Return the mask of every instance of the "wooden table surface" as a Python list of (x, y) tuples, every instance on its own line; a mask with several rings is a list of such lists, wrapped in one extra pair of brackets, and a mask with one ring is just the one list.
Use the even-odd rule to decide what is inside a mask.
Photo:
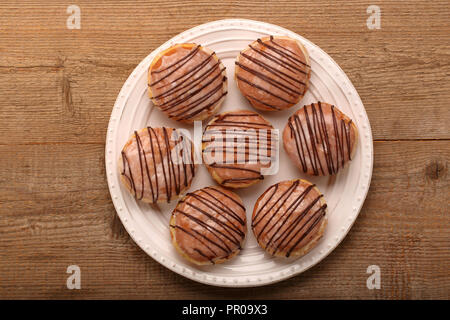
[[(83, 299), (87, 298), (202, 299), (234, 298), (261, 299), (347, 298), (356, 299), (450, 299), (450, 218), (449, 213), (450, 103), (450, 13), (448, 1), (312, 1), (178, 1), (6, 1), (0, 3), (0, 299), (18, 298)], [(162, 266), (144, 253), (130, 238), (116, 215), (107, 187), (104, 162), (104, 144), (109, 116), (119, 90), (135, 66), (152, 51), (168, 39), (187, 29), (206, 22), (225, 18), (247, 18), (276, 24), (303, 35), (326, 51), (346, 72), (362, 98), (373, 129), (375, 160), (370, 190), (360, 215), (344, 241), (325, 259), (312, 269), (286, 281), (265, 287), (234, 289), (207, 286), (185, 279)], [(69, 290), (66, 286), (68, 265), (78, 265), (81, 269), (81, 290)], [(381, 289), (369, 290), (366, 285), (368, 265), (379, 265), (381, 272)], [(66, 28), (67, 7), (74, 4), (81, 8), (81, 29)], [(367, 6), (377, 4), (381, 10), (381, 29), (368, 29)]]

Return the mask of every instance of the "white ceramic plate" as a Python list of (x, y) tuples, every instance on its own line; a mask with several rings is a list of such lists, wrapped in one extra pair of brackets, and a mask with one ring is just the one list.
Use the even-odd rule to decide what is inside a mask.
[[(259, 286), (277, 282), (303, 272), (323, 259), (343, 240), (357, 217), (366, 196), (371, 179), (373, 160), (373, 149), (371, 129), (364, 107), (357, 92), (348, 78), (336, 63), (321, 49), (300, 35), (278, 26), (250, 20), (231, 19), (215, 21), (195, 27), (176, 36), (148, 55), (135, 69), (122, 87), (113, 109), (108, 128), (105, 153), (108, 184), (115, 208), (125, 228), (137, 244), (149, 255), (169, 269), (195, 281), (216, 286), (239, 287)], [(280, 145), (280, 170), (277, 175), (267, 176), (261, 183), (243, 190), (237, 190), (245, 204), (250, 225), (252, 211), (257, 197), (271, 185), (279, 181), (296, 178), (305, 178), (316, 184), (322, 192), (328, 204), (328, 226), (321, 241), (310, 253), (296, 260), (270, 257), (258, 246), (250, 228), (242, 251), (238, 256), (224, 264), (200, 267), (191, 264), (182, 258), (172, 247), (169, 230), (169, 219), (176, 202), (155, 207), (138, 202), (121, 186), (117, 161), (123, 146), (133, 131), (148, 126), (165, 126), (192, 129), (192, 127), (170, 120), (152, 105), (147, 93), (147, 70), (152, 60), (157, 53), (176, 43), (191, 42), (201, 44), (214, 50), (227, 68), (228, 81), (228, 94), (220, 111), (239, 109), (253, 109), (240, 93), (234, 82), (234, 61), (240, 51), (257, 38), (269, 35), (286, 35), (299, 40), (304, 44), (310, 55), (312, 71), (309, 90), (300, 103), (289, 110), (273, 113), (262, 113), (281, 133), (288, 117), (302, 106), (318, 100), (335, 104), (356, 123), (360, 133), (356, 153), (350, 164), (335, 177), (308, 177), (301, 172), (290, 162)], [(190, 191), (215, 184), (204, 166), (200, 165)]]

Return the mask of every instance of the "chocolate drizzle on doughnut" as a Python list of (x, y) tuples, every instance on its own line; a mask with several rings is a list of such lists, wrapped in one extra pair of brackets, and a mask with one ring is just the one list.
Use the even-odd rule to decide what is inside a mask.
[[(261, 162), (262, 155), (260, 151), (260, 144), (264, 143), (261, 148), (266, 149), (265, 157), (271, 158), (275, 151), (276, 145), (272, 143), (273, 138), (271, 130), (273, 127), (262, 118), (259, 114), (248, 111), (238, 111), (219, 115), (207, 125), (204, 132), (202, 141), (204, 145), (203, 153), (206, 165), (215, 169), (236, 171), (235, 177), (221, 180), (222, 185), (241, 183), (251, 183), (252, 181), (265, 179), (259, 167)], [(208, 163), (204, 156), (213, 153), (218, 153), (223, 155), (221, 162), (216, 162)], [(252, 157), (257, 165), (257, 167), (248, 165), (248, 161)], [(225, 159), (231, 158), (235, 161), (229, 164)], [(216, 141), (216, 135), (222, 136), (222, 140)], [(225, 142), (230, 140), (234, 142), (231, 146)], [(261, 129), (265, 130), (266, 134), (259, 134)], [(237, 160), (238, 158), (243, 160), (240, 164)], [(238, 146), (237, 138), (242, 144)], [(244, 116), (247, 120), (241, 120)]]
[[(324, 114), (323, 108), (321, 102), (309, 106), (305, 106), (289, 118), (288, 123), (290, 130), (290, 136), (295, 139), (297, 154), (304, 172), (307, 172), (310, 165), (314, 175), (336, 174), (340, 168), (344, 166), (347, 160), (351, 160), (352, 143), (350, 137), (351, 123), (353, 122), (344, 118), (338, 120), (336, 115), (337, 111), (334, 105), (331, 105), (332, 129), (327, 124), (326, 118), (329, 114)], [(326, 165), (325, 169), (320, 158), (319, 152), (324, 154)], [(334, 135), (335, 149), (331, 147), (330, 135)], [(304, 112), (304, 122), (299, 118), (299, 112)]]
[[(199, 44), (186, 55), (162, 69), (151, 71), (153, 81), (148, 83), (154, 95), (152, 98), (155, 104), (171, 118), (178, 120), (189, 120), (206, 110), (213, 108), (227, 93), (224, 89), (226, 85), (227, 78), (224, 74), (225, 67), (218, 61), (214, 59), (215, 53), (208, 54), (205, 58), (201, 58), (207, 54), (202, 50)], [(179, 71), (183, 68), (182, 74), (178, 75), (177, 71)], [(203, 59), (198, 62), (192, 62), (198, 59)]]
[[(152, 73), (160, 73), (167, 70), (184, 61), (185, 61), (184, 64), (186, 63), (197, 53), (201, 46), (199, 45), (196, 46), (196, 47), (183, 57), (175, 62), (166, 67), (159, 70), (152, 70)], [(173, 72), (179, 69), (182, 65), (179, 65)], [(154, 85), (155, 83), (151, 84)], [(184, 60), (188, 59), (187, 60), (187, 61)]]
[[(311, 211), (323, 195), (319, 194), (312, 198), (308, 196), (316, 185), (310, 184), (299, 194), (297, 189), (300, 188), (300, 180), (296, 180), (284, 191), (280, 192), (280, 183), (274, 185), (265, 191), (258, 200), (256, 210), (253, 216), (252, 225), (256, 237), (259, 243), (263, 234), (266, 238), (264, 245), (265, 249), (274, 256), (278, 252), (282, 252), (288, 258), (301, 241), (307, 237), (318, 223), (324, 218), (326, 211), (327, 204), (320, 205), (320, 207), (311, 213)], [(261, 206), (258, 202), (265, 198), (270, 191), (270, 194)], [(258, 231), (254, 228), (266, 221)], [(297, 209), (306, 203), (301, 210)], [(269, 202), (272, 203), (269, 207)], [(271, 233), (271, 236), (267, 239)]]
[[(171, 224), (170, 227), (178, 229), (196, 240), (207, 248), (209, 252), (204, 252), (196, 246), (193, 250), (209, 260), (213, 265), (215, 259), (229, 256), (236, 250), (240, 250), (242, 242), (245, 236), (245, 209), (242, 204), (227, 194), (216, 187), (206, 187), (186, 195), (178, 204), (173, 213), (176, 217), (175, 221), (175, 225)], [(187, 228), (179, 222), (181, 218), (189, 220), (196, 227)], [(241, 213), (232, 209), (237, 205)], [(188, 206), (191, 210), (186, 210)], [(224, 198), (224, 200), (219, 199)]]
[[(306, 80), (310, 71), (310, 66), (305, 62), (305, 58), (296, 53), (287, 47), (282, 45), (271, 36), (269, 40), (264, 40), (258, 39), (256, 44), (250, 44), (249, 47), (252, 52), (242, 51), (238, 59), (235, 63), (240, 69), (260, 80), (267, 85), (257, 84), (243, 76), (239, 69), (236, 75), (237, 80), (255, 88), (281, 101), (282, 104), (294, 105), (298, 99), (304, 95), (306, 88)], [(244, 91), (243, 93), (250, 101), (254, 101), (271, 109), (278, 110), (284, 109), (268, 102), (269, 100), (254, 96)], [(281, 92), (285, 94), (285, 96), (281, 96)]]
[[(173, 196), (172, 192), (174, 191), (176, 195), (180, 194), (183, 188), (181, 183), (182, 179), (181, 171), (184, 176), (184, 186), (188, 187), (188, 170), (190, 170), (191, 177), (195, 177), (195, 168), (193, 152), (191, 142), (185, 137), (174, 129), (163, 128), (157, 128), (158, 131), (162, 131), (162, 142), (155, 129), (151, 127), (147, 127), (145, 131), (148, 133), (149, 145), (146, 149), (142, 141), (142, 137), (136, 130), (134, 133), (135, 141), (138, 153), (139, 169), (139, 173), (141, 180), (141, 190), (138, 194), (135, 178), (132, 172), (129, 158), (126, 153), (126, 149), (122, 150), (122, 156), (123, 166), (121, 174), (129, 183), (131, 187), (132, 193), (136, 199), (140, 200), (144, 198), (145, 184), (147, 178), (151, 193), (151, 202), (156, 203), (160, 198), (158, 165), (155, 160), (158, 155), (161, 160), (162, 174), (168, 204)], [(173, 149), (171, 145), (171, 135), (176, 131), (179, 136), (178, 140), (174, 142)], [(181, 148), (180, 152), (175, 153), (177, 158), (176, 164), (172, 156), (172, 150), (175, 148)], [(152, 175), (149, 165), (153, 168), (154, 178)], [(190, 155), (185, 153), (184, 150), (190, 150)], [(164, 145), (166, 152), (163, 152), (162, 144)], [(170, 134), (167, 130), (171, 130)], [(191, 159), (187, 159), (188, 155)]]

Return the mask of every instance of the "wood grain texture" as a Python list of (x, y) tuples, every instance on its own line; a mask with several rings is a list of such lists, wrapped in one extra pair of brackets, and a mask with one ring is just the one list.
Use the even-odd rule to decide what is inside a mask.
[[(102, 145), (63, 145), (0, 146), (0, 157), (8, 161), (0, 163), (0, 177), (11, 177), (7, 183), (2, 179), (2, 197), (0, 211), (0, 296), (4, 298), (156, 298), (333, 298), (449, 298), (449, 245), (450, 219), (448, 214), (449, 178), (447, 161), (450, 155), (447, 141), (412, 141), (408, 142), (376, 142), (374, 172), (370, 191), (361, 214), (343, 243), (328, 257), (317, 266), (299, 276), (267, 288), (227, 289), (205, 286), (183, 278), (159, 265), (136, 246), (124, 230), (114, 211), (106, 184), (103, 163), (104, 150)], [(78, 264), (82, 271), (82, 290), (68, 291), (65, 286), (66, 269), (69, 264)], [(369, 291), (366, 287), (366, 267), (372, 264), (379, 265), (382, 271), (382, 289)]]
[[(450, 29), (448, 1), (378, 1), (381, 13), (381, 30), (368, 30), (366, 8), (372, 3), (358, 0), (337, 4), (326, 1), (222, 1), (218, 3), (203, 1), (103, 1), (85, 1), (75, 1), (81, 7), (81, 30), (67, 30), (66, 25), (68, 1), (52, 1), (50, 5), (36, 1), (2, 1), (0, 8), (0, 180), (0, 298), (137, 298), (160, 299), (202, 298), (206, 299), (237, 298), (258, 299), (343, 298), (450, 299), (450, 220), (449, 211), (450, 107), (450, 44), (448, 36)], [(362, 211), (347, 237), (332, 254), (312, 269), (287, 281), (261, 288), (226, 289), (197, 284), (162, 267), (134, 244), (117, 217), (108, 192), (104, 164), (104, 143), (109, 116), (118, 92), (131, 71), (150, 52), (178, 33), (199, 24), (223, 18), (247, 18), (281, 25), (308, 38), (332, 56), (353, 82), (367, 110), (374, 135), (375, 161), (371, 187)], [(66, 289), (66, 267), (72, 264), (80, 265), (82, 272), (82, 290)], [(368, 290), (366, 268), (372, 264), (381, 266), (381, 290)]]

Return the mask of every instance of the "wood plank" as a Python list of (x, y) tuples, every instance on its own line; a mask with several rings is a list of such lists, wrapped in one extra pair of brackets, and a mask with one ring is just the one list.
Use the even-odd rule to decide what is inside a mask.
[[(363, 209), (349, 234), (334, 252), (317, 266), (294, 278), (268, 287), (240, 289), (224, 289), (194, 283), (160, 266), (135, 245), (123, 228), (114, 211), (106, 184), (103, 145), (92, 144), (0, 145), (0, 249), (0, 298), (144, 298), (161, 299), (200, 298), (209, 299), (224, 298), (271, 299), (330, 298), (353, 298), (450, 299), (449, 249), (450, 217), (448, 213), (449, 185), (448, 161), (450, 157), (449, 141), (394, 141), (375, 143), (375, 161), (371, 187)], [(68, 290), (65, 286), (67, 265), (78, 264), (82, 271), (82, 290)], [(366, 268), (373, 263), (381, 267), (381, 290), (367, 290), (366, 285)]]
[[(164, 3), (127, 1), (110, 1), (107, 6), (85, 0), (77, 2), (81, 9), (82, 30), (68, 30), (65, 25), (67, 17), (65, 0), (43, 5), (38, 1), (24, 1), (19, 5), (13, 1), (4, 1), (0, 9), (1, 20), (0, 63), (0, 86), (2, 94), (0, 109), (5, 116), (0, 117), (0, 144), (73, 142), (78, 143), (104, 143), (106, 128), (111, 110), (118, 92), (131, 71), (145, 56), (169, 38), (186, 29), (205, 22), (225, 18), (239, 17), (265, 21), (283, 26), (303, 35), (321, 47), (332, 56), (349, 76), (361, 96), (367, 110), (376, 140), (423, 139), (450, 139), (448, 124), (450, 120), (450, 84), (447, 79), (450, 72), (450, 43), (446, 41), (450, 27), (450, 15), (447, 1), (433, 1), (432, 5), (425, 1), (380, 2), (382, 13), (382, 26), (380, 30), (367, 30), (367, 1), (354, 0), (341, 4), (331, 4), (327, 1), (275, 1), (221, 2), (220, 6), (203, 1), (173, 1)], [(28, 130), (18, 130), (26, 123)]]

